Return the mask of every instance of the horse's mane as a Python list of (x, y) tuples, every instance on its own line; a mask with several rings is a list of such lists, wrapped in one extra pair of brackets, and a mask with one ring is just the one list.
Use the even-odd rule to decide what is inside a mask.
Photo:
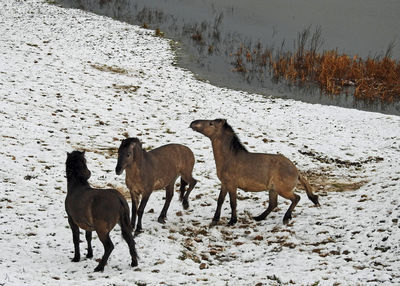
[(139, 143), (139, 145), (141, 145), (140, 140), (137, 138), (129, 138), (122, 140), (121, 147), (122, 148), (123, 148), (131, 144), (132, 143)]
[(225, 121), (224, 125), (223, 126), (224, 130), (229, 132), (232, 136), (232, 138), (230, 142), (230, 149), (236, 154), (240, 151), (246, 151), (247, 153), (247, 150), (238, 137), (231, 126)]
[(84, 152), (76, 151), (71, 152), (73, 153), (68, 153), (66, 164), (66, 167), (67, 179), (71, 179), (73, 178), (83, 183), (87, 182), (88, 178), (83, 177), (81, 173), (81, 166), (82, 166), (79, 162), (84, 161), (85, 166), (86, 164), (84, 156)]
[(74, 152), (68, 153), (66, 164), (66, 169), (68, 170), (75, 171), (78, 167), (79, 165), (76, 163), (79, 161), (84, 160), (84, 155), (82, 152), (76, 151), (72, 151)]

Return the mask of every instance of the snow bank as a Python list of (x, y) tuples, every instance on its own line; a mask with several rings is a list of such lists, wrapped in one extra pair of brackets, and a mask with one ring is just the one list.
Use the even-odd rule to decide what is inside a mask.
[[(272, 98), (216, 87), (197, 81), (191, 73), (175, 66), (169, 40), (153, 36), (154, 32), (81, 11), (62, 9), (39, 0), (3, 0), (0, 12), (0, 111), (2, 147), (0, 151), (0, 285), (78, 285), (152, 285), (205, 284), (216, 285), (295, 284), (312, 285), (400, 284), (399, 244), (400, 128), (399, 117)], [(199, 182), (191, 195), (189, 211), (183, 211), (176, 194), (168, 213), (168, 223), (159, 225), (156, 220), (163, 205), (163, 192), (153, 193), (143, 218), (144, 233), (135, 238), (140, 259), (138, 268), (131, 268), (128, 249), (121, 237), (119, 226), (111, 233), (115, 248), (103, 273), (92, 273), (97, 261), (83, 258), (80, 263), (71, 263), (73, 244), (64, 209), (66, 186), (64, 167), (67, 151), (85, 150), (89, 168), (92, 172), (91, 184), (101, 187), (112, 186), (125, 191), (124, 176), (115, 176), (116, 150), (125, 133), (140, 138), (147, 149), (172, 142), (185, 144), (193, 150), (197, 159), (195, 175)], [(226, 117), (250, 151), (281, 153), (292, 159), (303, 172), (307, 173), (320, 198), (322, 208), (315, 208), (303, 191), (298, 190), (302, 198), (295, 210), (293, 222), (286, 227), (281, 220), (290, 202), (280, 198), (278, 209), (262, 222), (252, 221), (251, 216), (260, 214), (266, 207), (268, 194), (239, 192), (237, 226), (225, 226), (230, 215), (229, 203), (225, 201), (220, 225), (212, 229), (208, 227), (215, 210), (219, 186), (209, 140), (188, 128), (193, 119)], [(94, 256), (99, 259), (103, 252), (101, 243), (94, 239)], [(84, 255), (86, 245), (82, 242), (81, 250)]]

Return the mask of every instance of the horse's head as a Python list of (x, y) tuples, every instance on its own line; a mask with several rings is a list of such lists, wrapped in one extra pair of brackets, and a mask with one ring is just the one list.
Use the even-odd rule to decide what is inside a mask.
[(223, 128), (226, 123), (226, 119), (217, 119), (213, 120), (196, 120), (191, 123), (190, 126), (193, 130), (198, 132), (210, 138), (211, 139), (220, 134)]
[(138, 159), (139, 153), (142, 149), (142, 145), (138, 138), (128, 138), (123, 140), (122, 140), (121, 144), (118, 150), (118, 160), (116, 168), (116, 174), (119, 175), (125, 170), (127, 166), (131, 164), (133, 161)]
[(73, 178), (78, 179), (81, 181), (85, 181), (85, 182), (90, 178), (91, 174), (90, 170), (87, 168), (85, 156), (85, 152), (75, 151), (71, 152), (73, 153), (67, 153), (66, 167), (67, 179), (71, 179)]

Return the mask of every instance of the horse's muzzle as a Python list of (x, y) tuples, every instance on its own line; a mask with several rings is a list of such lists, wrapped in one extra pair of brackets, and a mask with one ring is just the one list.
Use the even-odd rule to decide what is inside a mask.
[(201, 125), (200, 120), (196, 120), (192, 122), (191, 121), (190, 127), (192, 130), (197, 131), (200, 129)]
[(121, 175), (123, 171), (121, 167), (117, 166), (115, 170), (117, 175)]

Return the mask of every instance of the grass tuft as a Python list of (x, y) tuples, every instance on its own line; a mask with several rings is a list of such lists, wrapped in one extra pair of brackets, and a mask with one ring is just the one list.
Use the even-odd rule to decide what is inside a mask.
[(284, 42), (282, 42), (281, 48), (274, 52), (273, 48), (263, 49), (259, 43), (254, 49), (241, 45), (234, 54), (233, 71), (243, 73), (251, 73), (264, 72), (267, 68), (274, 81), (283, 80), (301, 86), (309, 84), (318, 86), (322, 93), (333, 95), (352, 93), (356, 98), (366, 100), (371, 102), (378, 101), (389, 103), (400, 100), (400, 62), (390, 58), (395, 42), (390, 43), (384, 56), (363, 59), (357, 55), (352, 57), (336, 50), (330, 50), (319, 53), (318, 51), (322, 44), (320, 27), (316, 29), (311, 36), (310, 27), (299, 34), (293, 51), (283, 52)]
[(91, 67), (101, 71), (107, 72), (111, 72), (121, 74), (127, 74), (128, 72), (127, 70), (119, 67), (104, 65), (106, 64), (100, 65), (102, 64), (91, 64)]

